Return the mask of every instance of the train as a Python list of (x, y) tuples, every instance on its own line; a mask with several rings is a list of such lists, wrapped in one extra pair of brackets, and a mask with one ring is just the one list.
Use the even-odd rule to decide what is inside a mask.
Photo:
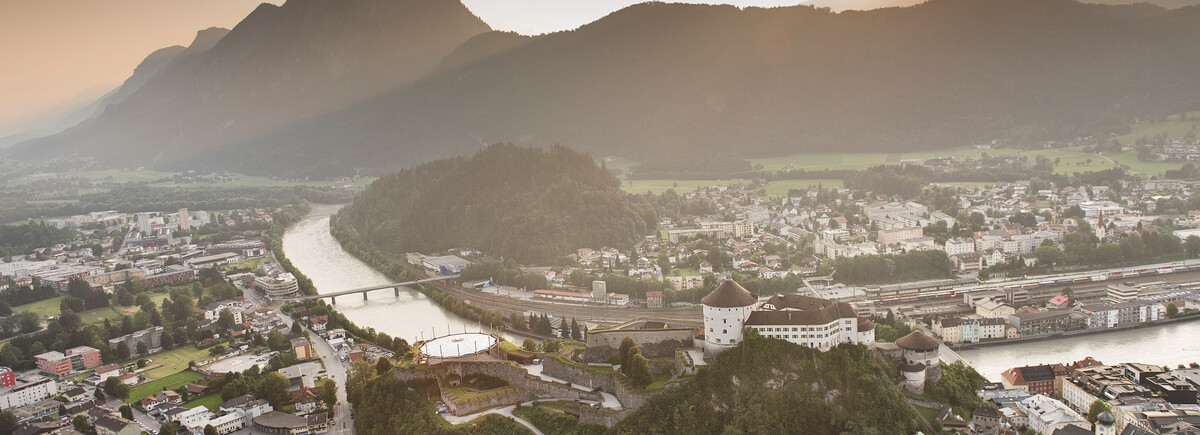
[(878, 298), (885, 303), (916, 302), (926, 300), (956, 297), (971, 293), (997, 291), (1027, 290), (1036, 288), (1108, 281), (1111, 280), (1186, 272), (1200, 271), (1200, 259), (1195, 259), (1161, 264), (1137, 266), (1086, 272), (1078, 274), (996, 283), (980, 283), (976, 280), (974, 285), (957, 285), (947, 289), (945, 285), (931, 286), (902, 294), (882, 295)]

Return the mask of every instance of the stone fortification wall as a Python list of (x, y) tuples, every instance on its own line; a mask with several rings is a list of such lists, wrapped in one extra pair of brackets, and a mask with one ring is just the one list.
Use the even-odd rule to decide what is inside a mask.
[(634, 409), (641, 408), (652, 395), (633, 391), (622, 374), (616, 373), (603, 373), (563, 362), (556, 358), (547, 358), (543, 363), (543, 373), (550, 376), (568, 381), (575, 384), (600, 390), (614, 395), (625, 408)]
[(690, 329), (657, 329), (653, 330), (607, 330), (590, 332), (587, 337), (587, 349), (581, 357), (586, 362), (601, 362), (606, 361), (617, 353), (621, 343), (625, 337), (630, 337), (642, 349), (642, 353), (648, 357), (661, 357), (673, 355), (677, 348), (692, 348), (694, 332)]
[[(509, 405), (540, 398), (563, 398), (567, 399), (601, 401), (602, 397), (597, 393), (578, 390), (567, 385), (547, 381), (528, 373), (525, 369), (510, 362), (496, 361), (487, 361), (477, 362), (466, 361), (444, 363), (417, 369), (397, 369), (393, 374), (400, 381), (427, 380), (437, 380), (442, 388), (442, 399), (455, 415), (466, 415), (478, 410), (496, 406)], [(509, 384), (512, 390), (484, 398), (455, 403), (447, 398), (442, 380), (451, 373), (462, 377), (474, 374), (480, 374), (498, 378)]]

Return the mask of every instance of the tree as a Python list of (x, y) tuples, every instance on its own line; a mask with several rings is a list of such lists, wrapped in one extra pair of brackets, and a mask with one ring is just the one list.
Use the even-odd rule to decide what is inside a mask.
[(639, 354), (640, 352), (640, 348), (632, 338), (626, 335), (619, 346), (618, 353), (621, 363), (623, 366), (628, 363), (630, 355), (635, 348)]
[(76, 415), (72, 420), (72, 425), (76, 431), (84, 434), (93, 433), (91, 426), (86, 415)]
[(1036, 255), (1037, 255), (1039, 263), (1050, 265), (1054, 265), (1062, 262), (1064, 257), (1061, 251), (1057, 247), (1051, 246), (1040, 246), (1034, 250)]
[(101, 400), (105, 400), (105, 394), (102, 388), (96, 388), (94, 391), (94, 397), (97, 399)]
[(1185, 248), (1188, 258), (1192, 258), (1200, 256), (1200, 236), (1192, 235), (1186, 238), (1184, 244)]
[(106, 379), (103, 387), (104, 393), (110, 396), (124, 400), (130, 395), (130, 387), (116, 377), (110, 377)]
[(1179, 311), (1179, 307), (1173, 302), (1168, 304), (1166, 308), (1166, 314), (1170, 317), (1174, 317), (1178, 315)]
[(288, 344), (285, 336), (277, 329), (273, 329), (268, 333), (267, 342), (267, 346), (271, 349), (277, 351), (282, 351), (287, 350)]
[(147, 354), (148, 354), (148, 349), (146, 343), (142, 341), (138, 341), (136, 348), (138, 355), (143, 356)]
[(0, 433), (7, 434), (13, 433), (17, 427), (18, 421), (17, 417), (11, 411), (7, 411), (0, 412)]
[(392, 365), (390, 360), (386, 357), (381, 356), (378, 360), (376, 364), (376, 374), (381, 376), (390, 373), (392, 370)]
[(217, 326), (224, 330), (228, 330), (233, 327), (234, 323), (234, 315), (230, 310), (226, 308), (221, 310), (218, 317), (217, 322)]
[(1098, 399), (1090, 404), (1086, 418), (1089, 423), (1095, 423), (1101, 413), (1112, 411), (1106, 401)]
[(538, 351), (538, 342), (530, 338), (523, 339), (522, 348), (527, 351), (534, 352)]
[(570, 338), (570, 333), (569, 324), (563, 319), (560, 323), (559, 334), (560, 338)]
[(131, 353), (127, 343), (122, 342), (122, 343), (117, 345), (115, 351), (117, 360), (122, 361), (129, 359)]
[(337, 404), (337, 383), (332, 379), (327, 379), (322, 387), (321, 395), (320, 399), (325, 405), (327, 409), (331, 409)]
[(582, 337), (580, 328), (578, 323), (575, 318), (572, 318), (571, 325), (571, 338), (576, 341), (581, 340)]
[(159, 435), (178, 435), (178, 428), (176, 428), (175, 424), (171, 422), (167, 422), (162, 425), (157, 433)]
[(261, 379), (258, 386), (257, 397), (268, 401), (274, 408), (279, 408), (286, 404), (291, 400), (288, 391), (291, 382), (281, 374), (277, 372), (272, 372)]
[(206, 435), (219, 435), (219, 434), (216, 428), (210, 424), (204, 427), (203, 434)]
[[(628, 364), (629, 368), (626, 373), (635, 388), (644, 388), (652, 382), (653, 376), (650, 370), (648, 361), (644, 356), (639, 353), (633, 353)], [(621, 367), (624, 371), (625, 366)]]
[(298, 335), (302, 334), (302, 329), (298, 322), (293, 322), (293, 323), (290, 330), (292, 335)]
[(122, 417), (128, 420), (133, 420), (134, 416), (132, 408), (128, 405), (122, 405), (119, 409), (120, 413)]
[(368, 384), (375, 375), (375, 368), (368, 362), (364, 360), (356, 361), (347, 374), (346, 385), (346, 389), (348, 400), (353, 403), (356, 402), (359, 395), (363, 393)]

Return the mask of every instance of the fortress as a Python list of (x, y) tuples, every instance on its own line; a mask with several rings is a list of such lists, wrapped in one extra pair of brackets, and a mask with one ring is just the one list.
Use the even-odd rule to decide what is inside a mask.
[(744, 339), (744, 333), (747, 328), (756, 330), (761, 336), (780, 339), (804, 346), (825, 351), (843, 343), (863, 344), (870, 345), (875, 342), (875, 324), (866, 318), (858, 316), (855, 311), (848, 303), (798, 295), (776, 295), (761, 303), (754, 295), (733, 281), (726, 280), (702, 299), (704, 330), (703, 350), (706, 360), (734, 347)]

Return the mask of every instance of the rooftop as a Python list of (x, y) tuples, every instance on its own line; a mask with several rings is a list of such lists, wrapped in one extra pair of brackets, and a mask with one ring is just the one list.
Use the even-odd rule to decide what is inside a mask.
[(759, 300), (754, 295), (732, 280), (725, 280), (715, 289), (701, 299), (702, 304), (706, 306), (722, 308), (747, 307), (754, 304)]

